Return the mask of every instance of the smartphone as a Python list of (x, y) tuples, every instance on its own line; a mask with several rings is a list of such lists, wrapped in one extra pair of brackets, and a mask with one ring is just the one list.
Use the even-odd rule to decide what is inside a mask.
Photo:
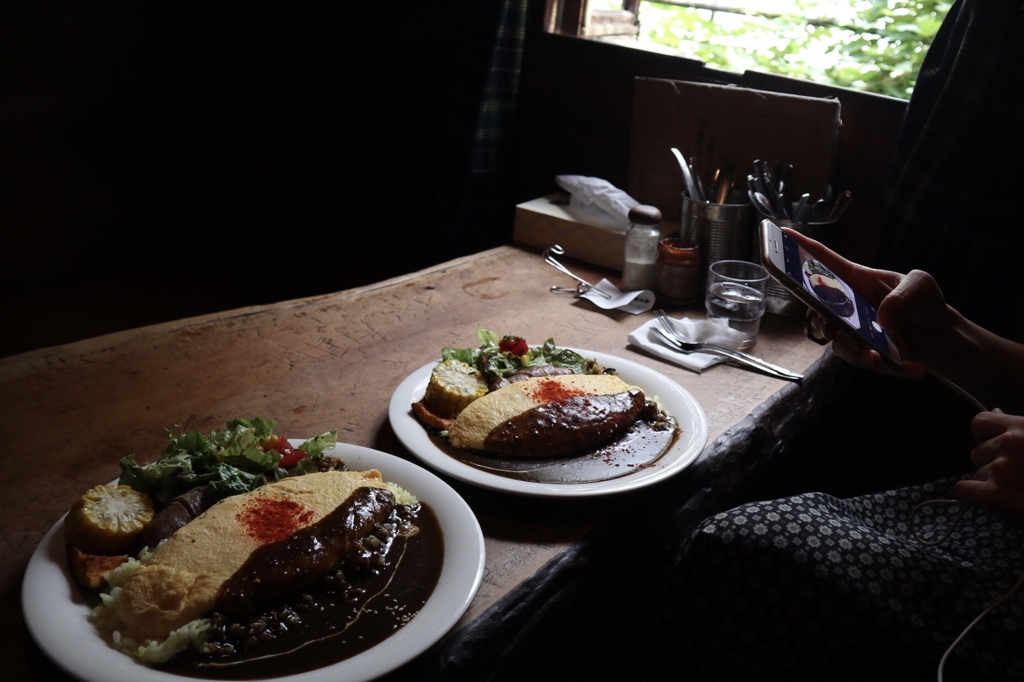
[(800, 246), (770, 219), (761, 220), (759, 232), (762, 262), (770, 275), (795, 296), (819, 314), (825, 317), (854, 341), (878, 351), (885, 361), (897, 366), (903, 362), (895, 342), (877, 323), (877, 308)]

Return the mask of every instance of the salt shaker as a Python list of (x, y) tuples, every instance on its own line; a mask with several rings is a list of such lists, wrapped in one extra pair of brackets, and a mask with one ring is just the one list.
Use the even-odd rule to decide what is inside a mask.
[(639, 204), (630, 209), (628, 216), (631, 225), (625, 233), (624, 262), (621, 284), (624, 290), (631, 291), (652, 288), (654, 283), (654, 271), (660, 237), (660, 224), (662, 217), (660, 210), (652, 206)]

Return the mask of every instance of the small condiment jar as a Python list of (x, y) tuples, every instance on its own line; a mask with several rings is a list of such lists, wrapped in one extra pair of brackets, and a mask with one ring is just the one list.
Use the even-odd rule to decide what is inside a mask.
[(659, 240), (654, 278), (654, 290), (659, 303), (678, 305), (688, 305), (697, 301), (700, 288), (700, 251), (697, 242), (684, 240), (679, 237), (666, 237)]

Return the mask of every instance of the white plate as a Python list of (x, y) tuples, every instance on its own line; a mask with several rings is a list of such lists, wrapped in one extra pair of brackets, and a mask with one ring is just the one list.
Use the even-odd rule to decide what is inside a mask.
[[(472, 510), (452, 488), (432, 473), (414, 463), (368, 448), (340, 443), (330, 452), (342, 458), (351, 470), (379, 469), (386, 480), (397, 484), (414, 494), (434, 510), (444, 534), (444, 559), (438, 585), (418, 615), (377, 646), (334, 665), (289, 677), (296, 682), (363, 681), (378, 677), (404, 664), (442, 638), (464, 614), (476, 593), (482, 579), (485, 557), (482, 531)], [(28, 563), (22, 589), (22, 605), (28, 629), (42, 649), (57, 665), (72, 675), (88, 682), (180, 682), (189, 678), (167, 673), (146, 666), (107, 645), (87, 616), (89, 608), (74, 584), (67, 567), (62, 518), (45, 535)]]
[(632, 490), (661, 481), (681, 471), (699, 456), (707, 442), (708, 430), (706, 416), (696, 399), (678, 384), (662, 374), (630, 360), (589, 350), (573, 349), (586, 358), (592, 358), (605, 367), (614, 368), (623, 380), (644, 390), (646, 395), (656, 397), (666, 412), (677, 420), (681, 433), (671, 450), (653, 464), (621, 477), (604, 481), (581, 483), (544, 483), (514, 479), (475, 468), (450, 456), (432, 442), (427, 432), (412, 414), (410, 405), (422, 398), (433, 368), (438, 361), (431, 362), (412, 373), (398, 386), (390, 402), (389, 419), (396, 434), (405, 447), (423, 462), (439, 471), (465, 482), (489, 489), (525, 495), (545, 497), (580, 497), (613, 494)]

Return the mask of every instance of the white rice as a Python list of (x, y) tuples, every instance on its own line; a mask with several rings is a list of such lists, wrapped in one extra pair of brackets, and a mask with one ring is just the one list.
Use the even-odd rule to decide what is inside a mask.
[[(112, 645), (119, 651), (149, 664), (159, 664), (167, 661), (177, 654), (190, 648), (200, 648), (206, 639), (206, 632), (210, 627), (208, 619), (194, 620), (173, 631), (163, 641), (149, 640), (139, 642), (123, 636), (121, 632), (123, 625), (116, 612), (116, 605), (123, 591), (123, 586), (134, 572), (142, 565), (142, 561), (132, 558), (108, 573), (107, 580), (111, 588), (109, 592), (100, 594), (101, 603), (89, 612), (89, 618), (99, 629), (109, 634)], [(142, 558), (147, 560), (151, 552), (144, 551)]]
[(392, 482), (385, 482), (394, 495), (398, 504), (407, 505), (413, 505), (418, 503), (418, 499), (415, 495), (396, 484)]

